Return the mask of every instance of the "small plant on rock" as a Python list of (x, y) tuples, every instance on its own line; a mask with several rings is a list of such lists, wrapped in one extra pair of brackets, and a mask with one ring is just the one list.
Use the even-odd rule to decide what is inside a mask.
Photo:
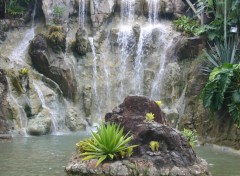
[(162, 101), (155, 101), (158, 106), (160, 107), (162, 105)]
[(154, 120), (155, 116), (153, 113), (147, 113), (146, 116), (146, 121), (148, 122), (152, 122)]
[(63, 19), (63, 16), (65, 9), (66, 8), (59, 5), (55, 5), (53, 8), (53, 23), (58, 25), (62, 23)]
[(29, 74), (29, 70), (27, 68), (23, 68), (19, 70), (19, 74), (23, 76), (28, 75)]
[(128, 134), (125, 135), (123, 134), (124, 128), (120, 128), (120, 126), (118, 125), (107, 123), (109, 124), (102, 124), (97, 130), (97, 132), (91, 132), (92, 136), (93, 137), (84, 141), (80, 141), (77, 145), (77, 150), (80, 152), (80, 156), (84, 156), (83, 160), (98, 159), (96, 166), (96, 167), (105, 160), (107, 159), (124, 158), (124, 157), (131, 156), (133, 152), (132, 151), (133, 148), (137, 147), (137, 145), (128, 146), (127, 144), (132, 140), (132, 136), (128, 136)]
[(157, 141), (151, 141), (149, 145), (152, 151), (152, 152), (156, 152), (159, 151), (160, 145), (161, 144)]
[(49, 32), (49, 34), (47, 36), (48, 42), (53, 49), (57, 51), (61, 51), (60, 50), (64, 51), (66, 47), (66, 34), (63, 27), (61, 26), (51, 26)]
[(196, 131), (194, 130), (187, 129), (183, 128), (185, 129), (182, 131), (183, 136), (187, 138), (188, 141), (191, 146), (191, 147), (195, 147), (195, 146), (197, 142)]

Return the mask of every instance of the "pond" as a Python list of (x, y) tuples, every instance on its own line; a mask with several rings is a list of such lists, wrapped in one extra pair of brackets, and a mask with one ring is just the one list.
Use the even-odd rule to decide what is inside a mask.
[[(13, 142), (4, 143), (0, 143), (0, 176), (67, 176), (64, 172), (64, 168), (69, 160), (73, 154), (75, 150), (75, 144), (81, 139), (86, 138), (89, 134), (85, 132), (83, 133), (78, 133), (69, 135), (53, 136), (54, 135), (40, 137), (14, 138)], [(208, 146), (201, 147), (196, 148), (197, 153), (202, 157), (207, 160), (210, 165), (210, 170), (213, 176), (240, 176), (240, 156), (221, 150), (214, 149)]]

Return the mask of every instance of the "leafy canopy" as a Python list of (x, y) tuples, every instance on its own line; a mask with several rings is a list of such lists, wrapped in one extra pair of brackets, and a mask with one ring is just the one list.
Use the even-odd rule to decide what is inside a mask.
[(113, 124), (107, 123), (109, 124), (103, 124), (98, 127), (97, 132), (91, 132), (92, 136), (93, 137), (84, 141), (80, 141), (77, 145), (77, 148), (80, 153), (80, 156), (85, 156), (82, 160), (98, 159), (98, 161), (96, 165), (96, 167), (105, 160), (108, 159), (123, 158), (127, 156), (131, 156), (133, 152), (133, 148), (137, 147), (137, 145), (128, 146), (127, 144), (132, 140), (132, 136), (128, 136), (128, 132), (125, 136), (123, 133), (125, 128), (121, 128), (120, 125)]

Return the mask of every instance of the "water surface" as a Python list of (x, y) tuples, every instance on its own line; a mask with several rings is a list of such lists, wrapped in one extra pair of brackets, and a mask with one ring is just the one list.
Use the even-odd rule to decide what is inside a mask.
[[(81, 139), (85, 138), (90, 134), (86, 133), (77, 133), (77, 134), (57, 136), (48, 136), (20, 138), (14, 138), (13, 142), (7, 143), (0, 143), (0, 176), (67, 176), (64, 172), (64, 168), (69, 160), (75, 152), (75, 144)], [(240, 156), (235, 154), (230, 153), (226, 151), (214, 149), (211, 147), (205, 146), (203, 147), (197, 147), (196, 150), (199, 155), (207, 160), (210, 164), (209, 168), (213, 176), (240, 176)]]

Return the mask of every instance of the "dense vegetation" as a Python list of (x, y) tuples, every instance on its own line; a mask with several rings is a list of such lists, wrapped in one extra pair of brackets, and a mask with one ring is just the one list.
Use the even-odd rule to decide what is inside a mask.
[(33, 1), (34, 0), (0, 0), (0, 18), (5, 18), (20, 17), (22, 16), (29, 6)]

